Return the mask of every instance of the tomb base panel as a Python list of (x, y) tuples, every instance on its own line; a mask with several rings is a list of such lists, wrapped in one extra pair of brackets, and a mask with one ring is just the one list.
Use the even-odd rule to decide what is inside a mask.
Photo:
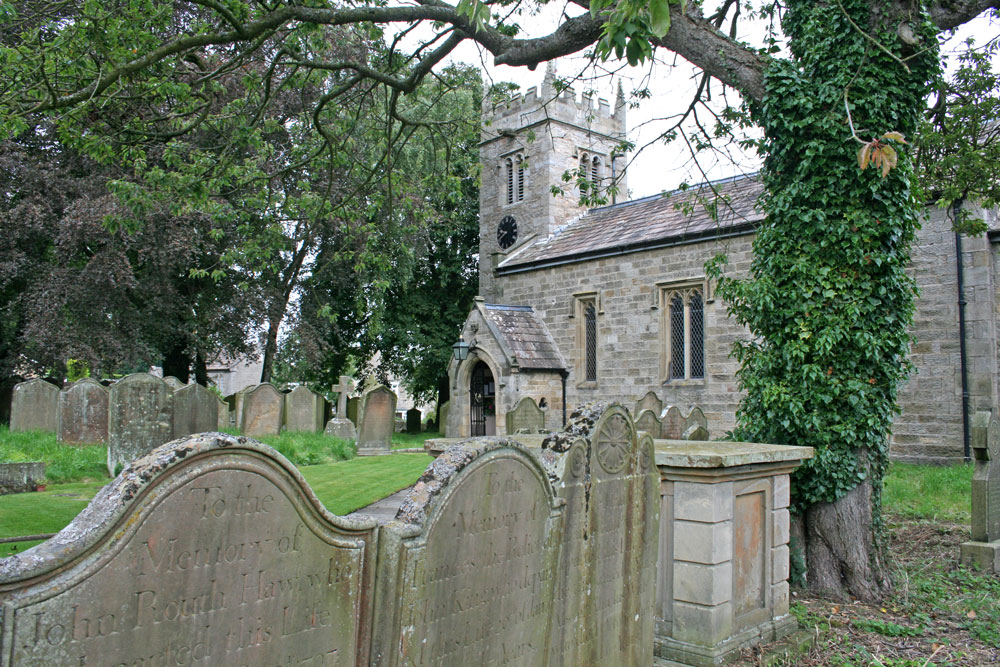
[(991, 572), (1000, 574), (1000, 540), (996, 540), (991, 542), (968, 542), (961, 544), (960, 553), (960, 561), (964, 566), (976, 565), (986, 572)]
[(789, 634), (797, 628), (797, 623), (791, 614), (759, 624), (742, 631), (712, 646), (708, 646), (680, 641), (671, 637), (654, 636), (654, 653), (657, 659), (656, 665), (666, 667), (690, 666), (695, 667), (715, 667), (727, 664), (737, 659), (744, 648), (781, 639)]

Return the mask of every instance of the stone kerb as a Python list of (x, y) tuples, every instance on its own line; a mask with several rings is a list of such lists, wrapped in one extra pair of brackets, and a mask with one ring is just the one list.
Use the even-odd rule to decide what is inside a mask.
[(357, 450), (357, 455), (361, 456), (389, 454), (391, 450), (391, 441), (395, 428), (394, 420), (397, 397), (389, 388), (383, 385), (379, 385), (367, 391), (363, 394), (360, 412), (360, 425), (358, 429)]
[[(484, 438), (451, 447), (433, 462), (404, 502), (394, 523), (387, 525), (381, 538), (376, 613), (382, 621), (393, 620), (377, 630), (372, 645), (374, 665), (481, 665), (491, 664), (546, 665), (553, 598), (554, 579), (560, 542), (562, 509), (537, 459), (511, 441), (499, 438)], [(394, 587), (386, 584), (394, 576), (399, 578)]]
[(90, 378), (82, 378), (59, 393), (58, 436), (59, 441), (70, 444), (97, 443), (108, 442), (110, 392), (98, 382)]
[(506, 431), (508, 435), (519, 433), (536, 433), (544, 431), (545, 413), (535, 402), (532, 397), (525, 396), (521, 398), (514, 409), (505, 415), (506, 425)]
[(194, 383), (182, 387), (174, 391), (173, 404), (173, 437), (177, 438), (196, 433), (210, 432), (215, 431), (219, 428), (219, 400), (210, 390), (200, 384)]
[(119, 466), (123, 466), (148, 453), (156, 447), (172, 439), (173, 427), (173, 391), (161, 378), (145, 373), (135, 373), (124, 378), (111, 385), (109, 399), (109, 431), (107, 461), (109, 475), (114, 476)]
[(1000, 423), (990, 412), (982, 411), (973, 415), (971, 444), (975, 460), (975, 466), (972, 483), (972, 506), (971, 541), (961, 544), (960, 557), (962, 564), (976, 564), (985, 571), (1000, 574)]
[(325, 398), (304, 386), (300, 385), (284, 396), (285, 405), (284, 410), (286, 431), (318, 433), (324, 429)]
[(42, 431), (57, 433), (58, 429), (58, 406), (60, 390), (55, 385), (40, 379), (33, 379), (14, 385), (12, 396), (10, 419), (10, 432)]
[(0, 560), (0, 634), (4, 639), (3, 665), (178, 664), (248, 665), (367, 664), (371, 623), (370, 608), (377, 538), (375, 523), (338, 518), (325, 511), (294, 467), (274, 450), (248, 439), (210, 433), (171, 442), (132, 464), (101, 492), (71, 524), (52, 539), (17, 556)]
[(243, 435), (250, 436), (280, 435), (283, 419), (284, 395), (269, 383), (262, 383), (247, 391), (242, 399), (241, 426), (240, 431)]

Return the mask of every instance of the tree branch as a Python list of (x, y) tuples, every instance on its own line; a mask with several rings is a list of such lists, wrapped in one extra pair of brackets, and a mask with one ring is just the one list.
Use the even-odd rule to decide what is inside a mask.
[(1000, 0), (939, 0), (931, 4), (928, 11), (932, 22), (942, 30), (950, 30), (971, 20), (989, 9), (1000, 10)]

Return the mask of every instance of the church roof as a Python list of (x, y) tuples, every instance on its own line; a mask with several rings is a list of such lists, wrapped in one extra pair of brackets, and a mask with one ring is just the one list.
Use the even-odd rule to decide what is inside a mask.
[(521, 369), (538, 370), (555, 370), (564, 369), (566, 365), (549, 331), (531, 307), (483, 303), (481, 311), (485, 320), (512, 363), (516, 363)]
[[(513, 273), (552, 265), (644, 250), (670, 245), (678, 245), (708, 239), (748, 233), (764, 216), (756, 207), (757, 200), (764, 189), (756, 175), (722, 180), (591, 210), (548, 236), (529, 243), (512, 253), (498, 265), (498, 274)], [(714, 205), (719, 215), (714, 220), (710, 210)]]

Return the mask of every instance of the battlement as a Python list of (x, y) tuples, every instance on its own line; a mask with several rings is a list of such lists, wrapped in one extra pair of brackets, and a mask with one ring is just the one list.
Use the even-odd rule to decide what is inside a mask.
[(593, 95), (586, 92), (578, 96), (574, 88), (570, 87), (557, 91), (554, 85), (554, 77), (550, 69), (540, 89), (532, 86), (522, 93), (516, 93), (504, 101), (494, 105), (485, 104), (482, 115), (484, 126), (484, 140), (488, 136), (496, 136), (506, 131), (515, 131), (540, 121), (554, 120), (568, 123), (607, 135), (624, 137), (626, 132), (626, 108), (620, 91), (614, 109), (606, 98), (594, 99)]

